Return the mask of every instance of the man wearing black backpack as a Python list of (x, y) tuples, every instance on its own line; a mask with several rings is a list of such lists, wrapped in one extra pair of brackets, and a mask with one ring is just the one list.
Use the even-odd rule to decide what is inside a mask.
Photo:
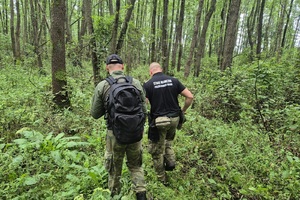
[[(172, 171), (175, 167), (175, 154), (172, 145), (172, 143), (175, 137), (176, 128), (180, 128), (185, 119), (184, 115), (186, 111), (192, 103), (193, 99), (193, 94), (176, 78), (163, 74), (162, 69), (158, 62), (152, 62), (149, 69), (151, 79), (144, 84), (144, 88), (146, 92), (146, 97), (149, 101), (151, 105), (151, 108), (149, 116), (149, 129), (148, 133), (149, 141), (150, 153), (152, 156), (153, 161), (158, 180), (162, 182), (164, 185), (168, 185), (168, 183), (166, 171)], [(179, 94), (185, 98), (184, 104), (182, 108), (179, 106), (178, 97)]]
[(144, 127), (146, 111), (145, 96), (142, 86), (138, 80), (128, 76), (125, 76), (123, 72), (124, 66), (122, 59), (117, 54), (111, 54), (106, 61), (106, 69), (110, 74), (109, 78), (102, 81), (96, 86), (92, 101), (91, 112), (92, 117), (97, 119), (105, 115), (107, 126), (105, 160), (105, 166), (109, 176), (108, 185), (112, 196), (120, 194), (121, 188), (120, 178), (122, 173), (122, 168), (123, 160), (126, 154), (127, 161), (126, 164), (131, 174), (131, 178), (136, 196), (138, 200), (142, 200), (146, 199), (146, 187), (142, 165), (142, 139)]

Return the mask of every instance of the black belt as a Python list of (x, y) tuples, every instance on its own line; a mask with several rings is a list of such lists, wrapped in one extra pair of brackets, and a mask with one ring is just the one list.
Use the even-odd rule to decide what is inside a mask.
[(172, 113), (165, 115), (170, 118), (172, 118), (179, 117), (179, 113)]

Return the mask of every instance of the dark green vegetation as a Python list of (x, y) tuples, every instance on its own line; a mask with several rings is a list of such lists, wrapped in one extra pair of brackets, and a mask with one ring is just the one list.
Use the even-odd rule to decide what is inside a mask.
[[(221, 73), (214, 59), (206, 60), (199, 78), (192, 77), (184, 81), (182, 74), (175, 73), (195, 95), (195, 101), (192, 109), (188, 110), (187, 121), (177, 135), (175, 145), (178, 162), (176, 170), (170, 173), (170, 187), (166, 187), (156, 181), (150, 155), (147, 151), (147, 134), (144, 138), (144, 165), (149, 194), (158, 200), (179, 199), (300, 199), (300, 162), (299, 158), (300, 134), (300, 69), (299, 52), (291, 49), (279, 60), (272, 58), (245, 64), (247, 60), (242, 56), (236, 57), (232, 69)], [(92, 66), (85, 62), (82, 69), (68, 64), (68, 83), (73, 110), (55, 111), (52, 107), (52, 99), (50, 66), (45, 66), (46, 72), (42, 76), (27, 57), (23, 64), (12, 65), (10, 56), (2, 55), (0, 70), (0, 113), (1, 117), (0, 160), (0, 199), (107, 199), (110, 192), (106, 189), (107, 175), (103, 165), (103, 159), (105, 143), (105, 120), (92, 120), (89, 114), (90, 101), (94, 88), (92, 78)], [(122, 199), (135, 199), (135, 196), (130, 189), (131, 185), (128, 171), (124, 165)], [(148, 66), (140, 66), (130, 73), (144, 82), (148, 77)]]

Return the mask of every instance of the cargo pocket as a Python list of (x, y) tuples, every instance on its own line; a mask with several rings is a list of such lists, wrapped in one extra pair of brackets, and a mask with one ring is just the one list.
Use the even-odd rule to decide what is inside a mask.
[(105, 169), (106, 169), (108, 173), (111, 173), (113, 165), (113, 158), (112, 154), (107, 153), (106, 155), (105, 153)]

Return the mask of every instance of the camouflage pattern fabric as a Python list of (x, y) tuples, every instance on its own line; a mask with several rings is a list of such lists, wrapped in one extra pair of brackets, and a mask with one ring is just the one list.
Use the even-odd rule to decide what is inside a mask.
[(175, 137), (176, 129), (179, 121), (179, 117), (173, 117), (175, 118), (171, 118), (171, 124), (164, 127), (160, 127), (159, 130), (159, 140), (156, 142), (149, 140), (149, 152), (152, 156), (155, 171), (156, 171), (157, 176), (158, 180), (162, 181), (162, 182), (166, 181), (166, 174), (164, 164), (164, 159), (166, 159), (170, 162), (174, 162), (174, 164), (176, 160), (175, 153), (172, 146), (173, 141)]
[(126, 153), (127, 160), (126, 164), (131, 174), (131, 178), (133, 185), (133, 190), (137, 193), (146, 191), (146, 184), (144, 178), (144, 172), (142, 166), (142, 140), (136, 143), (125, 145), (117, 144), (116, 139), (111, 130), (107, 130), (106, 142), (105, 161), (105, 166), (107, 171), (109, 175), (108, 186), (111, 192), (112, 192), (112, 196), (120, 193), (121, 188), (121, 184), (120, 180), (122, 173), (122, 167), (124, 158)]

